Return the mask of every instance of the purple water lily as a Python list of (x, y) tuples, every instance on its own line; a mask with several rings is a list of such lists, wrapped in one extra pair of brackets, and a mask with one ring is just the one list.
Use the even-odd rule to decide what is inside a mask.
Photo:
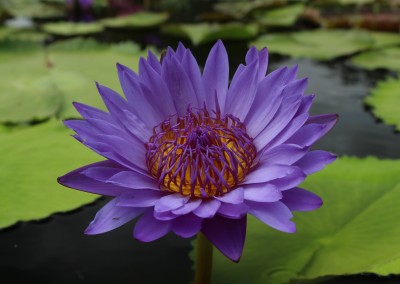
[(292, 233), (297, 229), (291, 220), (293, 211), (304, 211), (313, 210), (321, 206), (322, 200), (316, 195), (297, 186), (308, 176), (335, 160), (335, 155), (324, 151), (310, 150), (311, 146), (331, 129), (337, 121), (337, 115), (333, 114), (310, 116), (308, 113), (315, 95), (304, 95), (307, 79), (296, 79), (297, 67), (277, 69), (265, 77), (268, 63), (268, 49), (258, 50), (254, 47), (249, 50), (245, 59), (246, 65), (239, 65), (229, 85), (228, 57), (222, 42), (218, 41), (211, 50), (202, 73), (189, 49), (180, 44), (175, 52), (170, 47), (161, 63), (153, 53), (149, 52), (147, 59), (140, 58), (138, 75), (127, 67), (117, 64), (118, 74), (126, 99), (105, 86), (97, 85), (108, 112), (75, 102), (75, 107), (84, 119), (65, 121), (66, 125), (77, 133), (76, 138), (90, 149), (103, 156), (106, 160), (82, 167), (59, 178), (60, 183), (71, 188), (114, 197), (97, 214), (86, 230), (85, 234), (97, 234), (109, 231), (139, 217), (134, 229), (134, 238), (144, 242), (150, 242), (160, 238), (171, 231), (184, 238), (192, 237), (201, 231), (225, 256), (234, 261), (240, 260), (245, 240), (247, 214), (251, 214), (267, 225), (281, 231)]

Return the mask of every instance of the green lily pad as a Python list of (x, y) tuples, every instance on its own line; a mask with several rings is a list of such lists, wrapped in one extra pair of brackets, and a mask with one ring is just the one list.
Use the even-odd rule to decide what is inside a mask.
[(164, 27), (163, 32), (166, 34), (177, 37), (189, 38), (194, 45), (198, 45), (207, 43), (215, 41), (218, 39), (227, 40), (244, 40), (254, 38), (258, 33), (258, 26), (255, 24), (229, 23), (227, 24), (216, 24), (203, 23), (199, 24), (172, 24)]
[(93, 34), (98, 33), (103, 31), (103, 27), (101, 23), (97, 22), (85, 23), (60, 22), (59, 22), (57, 23), (50, 23), (42, 25), (41, 29), (45, 32), (56, 35), (67, 36), (80, 35)]
[[(48, 73), (45, 67), (45, 61), (44, 54), (34, 49), (32, 50), (23, 46), (21, 42), (16, 45), (15, 42), (1, 41), (0, 44), (0, 107), (0, 123), (10, 123), (14, 124), (36, 120), (43, 120), (55, 114), (59, 108), (60, 102), (58, 93), (52, 81), (47, 77)], [(19, 46), (22, 48), (21, 52), (15, 53)], [(23, 48), (27, 48), (26, 52)]]
[(8, 52), (2, 52), (2, 45), (5, 41), (0, 42), (0, 94), (0, 123), (9, 123), (16, 124), (46, 119), (53, 116), (67, 118), (79, 116), (72, 105), (73, 100), (104, 108), (104, 105), (95, 87), (95, 81), (121, 92), (115, 65), (118, 62), (137, 69), (139, 57), (145, 55), (138, 46), (131, 43), (123, 43), (116, 45), (108, 45), (100, 44), (93, 40), (84, 40), (79, 38), (58, 43), (50, 47), (47, 53), (40, 52), (29, 49), (25, 52), (16, 54), (11, 51), (17, 47), (11, 43), (7, 48)]
[(98, 156), (81, 145), (74, 139), (68, 136), (71, 132), (58, 121), (52, 121), (10, 133), (1, 133), (1, 150), (2, 161), (0, 167), (0, 193), (1, 197), (0, 216), (0, 229), (21, 221), (38, 220), (56, 212), (65, 212), (79, 207), (94, 200), (99, 196), (69, 189), (57, 184), (56, 178), (76, 168), (98, 160)]
[(14, 16), (23, 16), (32, 18), (43, 18), (63, 16), (64, 14), (64, 5), (50, 5), (43, 2), (39, 0), (8, 0), (6, 1), (2, 1), (1, 4), (4, 10), (8, 13)]
[(351, 60), (353, 64), (365, 69), (372, 70), (382, 68), (391, 70), (400, 71), (400, 47), (392, 47), (390, 48), (382, 49), (370, 51), (365, 52), (353, 57)]
[(303, 3), (298, 3), (296, 4), (287, 6), (282, 8), (278, 8), (271, 10), (266, 11), (261, 15), (257, 18), (257, 22), (265, 26), (269, 27), (273, 26), (282, 27), (288, 27), (294, 25), (297, 20), (304, 10), (305, 6)]
[(388, 80), (379, 82), (378, 83), (375, 89), (372, 90), (370, 95), (364, 100), (366, 104), (372, 107), (372, 111), (375, 116), (383, 120), (386, 124), (393, 125), (400, 131), (400, 115), (398, 107), (400, 103), (400, 79), (389, 78)]
[(345, 157), (340, 159), (321, 172), (308, 177), (303, 186), (321, 196), (325, 205), (317, 211), (296, 213), (294, 219), (298, 230), (294, 235), (273, 230), (254, 218), (249, 218), (246, 242), (243, 256), (238, 264), (232, 263), (216, 250), (214, 252), (213, 283), (286, 284), (291, 280), (310, 279), (330, 275), (354, 274), (368, 272), (400, 273), (400, 268), (392, 265), (400, 260), (400, 229), (398, 222), (400, 215), (398, 204), (400, 197), (400, 161), (382, 160), (371, 157), (363, 159)]
[(112, 18), (101, 20), (105, 27), (112, 28), (124, 28), (135, 29), (155, 27), (160, 25), (166, 21), (169, 17), (168, 13), (156, 13), (144, 12), (140, 12), (135, 14), (127, 16), (122, 17)]
[(52, 77), (55, 83), (56, 87), (61, 93), (63, 97), (63, 102), (58, 115), (62, 118), (76, 117), (78, 114), (74, 109), (72, 105), (72, 101), (77, 101), (101, 108), (105, 107), (96, 89), (95, 82), (96, 81), (117, 91), (122, 93), (118, 78), (116, 67), (117, 62), (130, 67), (134, 70), (137, 70), (138, 61), (141, 56), (145, 56), (144, 52), (140, 50), (138, 46), (132, 43), (124, 43), (108, 46), (97, 44), (94, 41), (78, 39), (64, 42), (51, 47), (49, 51), (52, 65)]
[(276, 0), (260, 0), (256, 1), (228, 1), (214, 4), (213, 8), (216, 11), (230, 16), (235, 19), (239, 20), (247, 16), (256, 9), (258, 9), (272, 6), (278, 2), (280, 2)]
[(330, 60), (337, 57), (348, 55), (364, 50), (394, 45), (400, 43), (400, 37), (396, 34), (389, 33), (369, 32), (361, 30), (353, 30), (349, 31), (341, 30), (328, 30), (320, 29), (320, 30), (296, 32), (294, 33), (268, 34), (260, 37), (251, 44), (261, 48), (267, 46), (270, 52), (288, 55), (298, 58), (301, 57), (307, 57), (320, 60)]

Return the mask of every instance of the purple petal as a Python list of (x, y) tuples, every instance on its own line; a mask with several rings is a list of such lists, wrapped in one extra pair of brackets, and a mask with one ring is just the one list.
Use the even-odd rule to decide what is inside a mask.
[(147, 207), (154, 206), (157, 201), (166, 194), (163, 194), (165, 193), (161, 191), (149, 190), (131, 190), (127, 192), (126, 192), (119, 196), (119, 199), (117, 204), (118, 206), (129, 207)]
[(122, 110), (126, 109), (130, 109), (130, 106), (128, 105), (126, 100), (116, 92), (113, 90), (105, 86), (104, 86), (97, 83), (96, 84), (98, 91), (102, 98), (108, 110), (113, 117), (119, 116), (118, 115), (119, 111)]
[(203, 219), (196, 216), (196, 215), (192, 214), (188, 214), (177, 218), (172, 221), (172, 231), (177, 235), (184, 238), (188, 238), (192, 237), (197, 234), (200, 230)]
[(199, 207), (194, 210), (193, 213), (199, 217), (204, 218), (210, 218), (214, 217), (214, 216), (218, 210), (221, 204), (221, 202), (215, 199), (211, 199), (207, 200), (203, 200)]
[(149, 101), (153, 106), (154, 109), (161, 113), (164, 119), (170, 115), (175, 114), (176, 110), (174, 104), (172, 95), (169, 90), (161, 75), (156, 72), (142, 57), (139, 61), (139, 74), (141, 82), (141, 86)]
[(282, 91), (284, 86), (282, 80), (282, 76), (286, 71), (286, 67), (274, 71), (271, 73), (261, 81), (259, 82), (257, 92), (253, 104), (244, 121), (248, 132), (251, 137), (255, 137), (267, 126), (278, 110), (281, 104), (282, 100)]
[(222, 41), (218, 40), (211, 50), (207, 59), (205, 65), (203, 72), (203, 79), (206, 97), (206, 103), (209, 110), (216, 110), (214, 95), (216, 92), (221, 111), (224, 112), (223, 108), (227, 94), (228, 87), (229, 73), (229, 67), (228, 56), (225, 48)]
[(283, 95), (284, 97), (288, 97), (294, 95), (303, 95), (307, 87), (308, 78), (303, 78), (298, 80), (292, 81), (286, 85), (283, 91)]
[(298, 110), (298, 113), (296, 114), (307, 113), (308, 113), (310, 109), (312, 104), (315, 97), (315, 95), (314, 94), (310, 94), (312, 95), (304, 96), (302, 97), (302, 101)]
[(263, 149), (270, 142), (275, 138), (276, 138), (279, 133), (284, 130), (293, 118), (296, 113), (301, 102), (301, 96), (293, 96), (288, 98), (285, 98), (276, 114), (269, 124), (255, 137), (254, 142), (255, 146), (259, 149)]
[(272, 164), (291, 165), (306, 155), (309, 147), (301, 147), (297, 145), (293, 144), (282, 144), (275, 147), (269, 149), (263, 153), (260, 158), (260, 163), (265, 164), (271, 165)]
[(173, 57), (172, 60), (164, 59), (162, 67), (162, 72), (161, 74), (173, 98), (174, 104), (178, 114), (181, 115), (185, 114), (189, 105), (193, 107), (199, 107), (197, 104), (197, 99), (191, 82), (185, 71), (181, 65), (175, 57)]
[(132, 220), (144, 212), (144, 209), (140, 208), (129, 208), (117, 206), (118, 198), (114, 198), (98, 211), (94, 219), (85, 231), (85, 234), (91, 235), (96, 234), (104, 233), (119, 227)]
[[(89, 167), (80, 173), (90, 178), (98, 181), (105, 182), (114, 175), (126, 169), (121, 168), (106, 166), (92, 166), (94, 167)], [(113, 163), (110, 164), (113, 165)]]
[(295, 211), (307, 211), (314, 210), (322, 206), (323, 202), (321, 198), (313, 193), (303, 189), (299, 188), (294, 188), (284, 192), (282, 201), (290, 210)]
[(145, 242), (150, 242), (158, 239), (164, 236), (170, 231), (171, 227), (171, 221), (162, 221), (158, 220), (153, 217), (153, 210), (148, 210), (138, 221), (135, 226), (134, 231), (134, 238), (140, 241)]
[(297, 76), (298, 69), (298, 65), (297, 64), (292, 67), (287, 69), (287, 71), (283, 77), (284, 82), (287, 84), (290, 82), (295, 80)]
[(180, 215), (184, 215), (189, 213), (193, 211), (198, 208), (201, 204), (203, 199), (197, 198), (189, 200), (186, 204), (185, 204), (181, 207), (172, 211), (173, 214)]
[(244, 195), (244, 199), (257, 202), (274, 202), (279, 200), (282, 198), (282, 194), (280, 190), (272, 184), (251, 184), (253, 185), (249, 185), (245, 186)]
[(248, 65), (255, 60), (257, 60), (259, 64), (258, 69), (257, 81), (259, 82), (260, 81), (265, 77), (267, 68), (268, 66), (268, 52), (267, 48), (264, 48), (259, 51), (254, 47), (251, 47), (247, 53), (246, 56), (246, 64)]
[[(134, 74), (134, 76), (132, 75), (133, 71), (123, 65), (117, 64), (119, 78), (121, 85), (121, 87), (127, 99), (129, 104), (133, 109), (135, 114), (140, 117), (142, 121), (146, 123), (149, 127), (153, 127), (159, 123), (164, 119), (163, 113), (157, 110), (158, 105), (153, 103), (149, 95), (144, 93), (140, 84), (138, 75)], [(148, 111), (141, 111), (145, 109)]]
[(242, 187), (237, 187), (239, 188), (234, 189), (228, 193), (225, 194), (219, 197), (214, 197), (218, 200), (225, 203), (236, 204), (244, 203), (243, 202), (244, 196), (244, 192)]
[(159, 74), (161, 74), (161, 66), (160, 62), (156, 56), (149, 50), (148, 49), (148, 53), (147, 60), (148, 64)]
[(247, 217), (245, 216), (240, 219), (227, 219), (217, 215), (211, 219), (204, 219), (202, 226), (202, 230), (201, 230), (204, 234), (214, 245), (223, 254), (234, 262), (238, 262), (242, 254), (243, 249), (245, 241), (246, 233)]
[(316, 151), (312, 151), (308, 153), (303, 158), (298, 161), (297, 161), (295, 165), (302, 169), (305, 174), (309, 175), (318, 171), (322, 170), (325, 166), (326, 165), (331, 163), (336, 160), (337, 156), (331, 153), (325, 151), (317, 150)]
[(183, 68), (186, 72), (190, 80), (197, 98), (197, 105), (199, 106), (203, 106), (206, 100), (205, 95), (204, 86), (203, 82), (198, 63), (190, 51), (191, 50), (187, 50), (182, 61), (182, 66)]
[(73, 104), (76, 109), (81, 115), (84, 118), (93, 118), (107, 121), (110, 120), (111, 120), (111, 118), (110, 114), (104, 111), (81, 103), (75, 102), (73, 102)]
[(310, 117), (306, 125), (304, 126), (298, 131), (290, 138), (285, 142), (287, 143), (296, 144), (302, 146), (310, 146), (318, 140), (323, 136), (336, 124), (338, 117), (336, 114), (330, 114), (328, 115), (314, 116)]
[(248, 211), (248, 207), (245, 203), (237, 204), (222, 203), (219, 208), (217, 213), (227, 218), (233, 219), (237, 219), (241, 218), (245, 215), (246, 215)]
[(309, 113), (303, 113), (292, 119), (288, 124), (276, 137), (272, 139), (272, 141), (268, 143), (268, 147), (275, 147), (273, 146), (279, 145), (283, 143), (289, 139), (295, 133), (306, 123), (309, 117)]
[(176, 50), (176, 57), (179, 61), (180, 62), (182, 61), (186, 50), (185, 46), (180, 42), (179, 41), (178, 46)]
[(296, 227), (294, 223), (290, 220), (293, 216), (291, 212), (288, 207), (281, 202), (265, 203), (261, 203), (248, 201), (247, 203), (249, 207), (249, 213), (251, 214), (267, 225), (278, 230), (290, 233), (294, 233), (296, 231)]
[(157, 220), (164, 221), (169, 221), (179, 217), (181, 215), (177, 215), (171, 212), (172, 211), (161, 212), (157, 212), (155, 210), (153, 215)]
[(147, 176), (145, 176), (139, 173), (131, 171), (119, 171), (119, 172), (112, 176), (106, 180), (107, 183), (111, 183), (119, 186), (136, 189), (148, 189), (159, 190), (159, 186), (155, 180)]
[(244, 120), (252, 105), (256, 94), (257, 88), (257, 82), (258, 60), (254, 61), (245, 67), (239, 76), (235, 76), (230, 85), (229, 89), (226, 103), (225, 108), (225, 112), (228, 113), (233, 114), (242, 121)]
[(284, 165), (265, 165), (261, 164), (257, 166), (257, 168), (253, 170), (249, 173), (241, 184), (241, 185), (259, 183), (263, 183), (289, 175), (295, 170), (295, 167), (288, 166)]
[(92, 179), (81, 173), (91, 168), (115, 166), (115, 164), (109, 161), (102, 161), (85, 166), (72, 171), (65, 175), (58, 178), (58, 182), (64, 186), (88, 192), (93, 193), (110, 196), (117, 196), (130, 189), (122, 187), (108, 184)]
[(290, 189), (299, 185), (307, 176), (300, 168), (295, 166), (294, 168), (293, 166), (293, 172), (286, 176), (278, 179), (273, 180), (269, 182), (268, 183), (275, 186), (275, 187), (281, 191), (284, 191)]
[(169, 211), (180, 208), (181, 207), (188, 202), (189, 198), (188, 196), (183, 196), (178, 193), (174, 193), (176, 194), (170, 194), (161, 198), (155, 205), (154, 211), (159, 212), (164, 212)]

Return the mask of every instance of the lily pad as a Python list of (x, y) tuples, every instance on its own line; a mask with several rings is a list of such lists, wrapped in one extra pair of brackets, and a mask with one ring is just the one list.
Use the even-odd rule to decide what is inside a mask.
[(43, 53), (30, 49), (26, 50), (22, 49), (21, 52), (15, 53), (19, 47), (26, 48), (22, 43), (15, 45), (15, 42), (0, 41), (0, 74), (2, 74), (0, 78), (0, 123), (19, 123), (45, 119), (53, 115), (57, 112), (60, 103), (58, 94), (54, 84), (47, 76), (48, 73), (45, 67), (45, 61)]
[(57, 184), (56, 178), (75, 168), (98, 160), (98, 156), (86, 149), (75, 140), (69, 136), (70, 131), (65, 128), (60, 121), (52, 121), (10, 133), (1, 134), (1, 150), (2, 161), (0, 167), (0, 193), (1, 197), (0, 216), (0, 229), (21, 221), (38, 220), (56, 212), (65, 212), (79, 207), (94, 200), (99, 196), (68, 189)]
[(258, 9), (272, 6), (278, 2), (280, 2), (276, 0), (260, 0), (256, 1), (231, 1), (216, 3), (213, 7), (215, 11), (231, 16), (232, 18), (240, 20), (248, 15), (256, 9)]
[(364, 50), (386, 46), (394, 45), (400, 43), (400, 37), (396, 34), (389, 33), (369, 32), (361, 30), (353, 30), (349, 31), (341, 30), (327, 30), (321, 29), (319, 30), (290, 33), (268, 34), (260, 37), (255, 41), (252, 44), (260, 48), (267, 46), (270, 52), (288, 55), (298, 58), (301, 57), (307, 57), (320, 60), (330, 60), (337, 57), (348, 55)]
[(64, 12), (64, 5), (50, 5), (43, 2), (39, 0), (8, 0), (6, 1), (2, 1), (1, 4), (4, 10), (8, 13), (14, 16), (20, 16), (38, 18), (43, 18), (63, 16)]
[(372, 107), (372, 111), (375, 116), (383, 120), (387, 124), (395, 126), (398, 131), (400, 131), (400, 114), (399, 110), (400, 100), (400, 79), (389, 78), (388, 80), (379, 82), (378, 83), (375, 89), (372, 90), (370, 96), (366, 97), (365, 102), (368, 105)]
[[(248, 219), (248, 229), (244, 253), (239, 264), (232, 263), (214, 249), (213, 283), (286, 284), (291, 280), (308, 279), (331, 275), (352, 274), (383, 271), (387, 262), (400, 259), (400, 228), (397, 224), (400, 217), (400, 210), (397, 203), (400, 197), (400, 161), (382, 160), (371, 157), (363, 159), (345, 157), (340, 159), (323, 171), (308, 178), (303, 186), (322, 196), (325, 205), (319, 210), (295, 214), (294, 220), (297, 225), (297, 232), (293, 234), (283, 233), (272, 229), (253, 218)], [(400, 273), (399, 266), (385, 272)]]
[(382, 49), (364, 52), (352, 58), (351, 60), (353, 64), (365, 69), (372, 70), (382, 68), (391, 70), (400, 71), (400, 47), (392, 47), (390, 48)]
[(76, 117), (78, 115), (72, 105), (72, 101), (77, 101), (95, 106), (104, 109), (104, 105), (100, 98), (95, 86), (95, 81), (107, 86), (121, 93), (116, 67), (117, 62), (130, 67), (136, 71), (138, 59), (146, 54), (138, 48), (138, 46), (132, 43), (122, 43), (115, 45), (107, 46), (99, 44), (92, 40), (75, 39), (58, 44), (49, 48), (50, 59), (52, 66), (52, 77), (55, 83), (56, 87), (61, 93), (63, 97), (63, 101), (62, 106), (58, 115), (62, 118)]
[(57, 23), (50, 23), (42, 25), (41, 28), (44, 31), (51, 34), (65, 36), (84, 35), (89, 34), (93, 34), (98, 33), (103, 31), (103, 27), (101, 23), (97, 22), (85, 23), (60, 22), (59, 22)]
[(143, 12), (139, 12), (132, 15), (121, 17), (104, 19), (102, 22), (106, 27), (111, 28), (124, 28), (135, 29), (155, 27), (160, 25), (166, 21), (169, 17), (168, 13), (157, 13)]
[(256, 21), (264, 26), (270, 27), (272, 26), (281, 27), (288, 27), (294, 25), (297, 20), (304, 10), (305, 5), (301, 3), (296, 4), (287, 6), (282, 8), (278, 8), (271, 10), (265, 11), (261, 16), (260, 14)]
[(218, 39), (227, 40), (245, 40), (254, 38), (258, 33), (258, 26), (255, 24), (248, 24), (238, 23), (234, 23), (222, 24), (211, 24), (207, 23), (195, 24), (172, 24), (164, 27), (163, 32), (166, 34), (177, 37), (189, 38), (194, 45), (198, 45), (207, 43), (215, 41)]

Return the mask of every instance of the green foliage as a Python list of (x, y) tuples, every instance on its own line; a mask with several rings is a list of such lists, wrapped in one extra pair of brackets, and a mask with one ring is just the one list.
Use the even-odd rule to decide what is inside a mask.
[(71, 132), (64, 127), (58, 120), (45, 123), (9, 133), (0, 133), (2, 147), (0, 149), (2, 160), (0, 167), (0, 193), (1, 197), (0, 216), (0, 228), (7, 227), (19, 221), (35, 220), (44, 218), (54, 213), (75, 209), (96, 199), (96, 195), (80, 192), (63, 187), (57, 184), (56, 178), (76, 168), (98, 160), (98, 156), (78, 143), (74, 138), (68, 137)]
[(400, 71), (400, 47), (390, 47), (390, 48), (368, 51), (355, 56), (351, 59), (352, 63), (362, 68), (370, 70), (381, 68), (398, 71)]
[(264, 26), (269, 27), (273, 26), (284, 27), (288, 27), (294, 25), (297, 20), (303, 11), (304, 11), (305, 5), (302, 3), (286, 6), (282, 8), (278, 8), (271, 10), (267, 10), (257, 17), (257, 22)]
[(98, 33), (103, 31), (103, 27), (101, 23), (96, 22), (88, 23), (82, 23), (62, 22), (59, 22), (55, 23), (50, 23), (42, 25), (41, 28), (43, 31), (51, 34), (58, 35), (66, 36), (79, 35), (91, 34)]
[(20, 16), (38, 18), (43, 18), (63, 16), (64, 12), (64, 3), (57, 5), (52, 5), (49, 3), (45, 3), (45, 1), (35, 0), (1, 0), (0, 4), (5, 11), (13, 16)]
[[(77, 101), (101, 108), (105, 108), (96, 89), (95, 82), (96, 81), (115, 90), (122, 94), (118, 79), (117, 71), (115, 65), (118, 62), (136, 70), (139, 57), (146, 55), (137, 46), (131, 43), (123, 43), (106, 47), (76, 40), (74, 42), (66, 41), (64, 46), (66, 51), (63, 51), (63, 43), (58, 44), (54, 49), (50, 48), (50, 59), (53, 66), (52, 71), (52, 75), (57, 88), (61, 92), (64, 99), (59, 115), (60, 117), (65, 118), (75, 117), (78, 115), (71, 104), (73, 101)], [(79, 46), (85, 46), (85, 48), (79, 48)], [(78, 49), (73, 51), (76, 46)]]
[(370, 96), (366, 97), (365, 102), (368, 105), (372, 107), (372, 111), (375, 116), (383, 120), (386, 124), (393, 125), (400, 131), (400, 114), (399, 110), (400, 100), (400, 79), (389, 78), (388, 80), (379, 82), (378, 83), (375, 89), (372, 90)]
[(105, 19), (102, 22), (106, 27), (111, 28), (127, 28), (134, 29), (154, 27), (158, 26), (165, 22), (169, 17), (168, 13), (156, 13), (144, 12), (140, 12), (129, 16), (113, 18)]
[(400, 260), (400, 246), (398, 240), (400, 236), (400, 229), (398, 222), (400, 215), (398, 204), (400, 197), (400, 162), (369, 157), (364, 159), (343, 157), (323, 171), (309, 177), (303, 186), (321, 196), (324, 201), (323, 207), (317, 211), (296, 213), (294, 219), (297, 225), (297, 232), (293, 235), (273, 230), (254, 218), (248, 220), (248, 229), (244, 253), (239, 264), (232, 263), (215, 250), (213, 274), (213, 283), (285, 284), (291, 280), (308, 279), (331, 275), (353, 274), (368, 272), (387, 274), (400, 272), (399, 267), (394, 265)]
[(64, 118), (77, 117), (77, 113), (72, 106), (72, 101), (78, 101), (102, 108), (105, 108), (95, 87), (95, 81), (121, 92), (115, 67), (116, 61), (136, 69), (139, 57), (145, 55), (134, 43), (123, 43), (115, 45), (108, 45), (100, 44), (93, 40), (86, 40), (78, 38), (57, 43), (51, 46), (47, 52), (40, 52), (36, 49), (28, 49), (25, 53), (8, 53), (19, 46), (13, 43), (7, 46), (7, 52), (1, 52), (4, 41), (0, 43), (0, 91), (0, 123), (11, 123), (15, 124), (28, 122), (36, 120), (43, 120), (53, 116)]
[(398, 44), (400, 43), (400, 38), (398, 35), (389, 33), (369, 32), (361, 30), (352, 30), (348, 31), (342, 30), (328, 30), (320, 29), (320, 30), (275, 34), (268, 34), (260, 37), (251, 44), (261, 48), (267, 46), (270, 52), (288, 55), (298, 58), (303, 57), (307, 57), (320, 60), (329, 60), (338, 57), (352, 54), (361, 51), (369, 49)]
[(24, 46), (10, 43), (7, 47), (8, 52), (4, 52), (6, 42), (0, 42), (0, 95), (0, 123), (18, 123), (45, 119), (55, 114), (59, 108), (60, 100), (59, 96), (54, 84), (47, 76), (48, 73), (45, 67), (44, 60), (44, 55), (36, 50), (29, 50), (25, 52), (15, 53), (9, 52)]
[(172, 36), (179, 37), (189, 38), (194, 45), (198, 45), (216, 41), (217, 39), (228, 40), (244, 40), (254, 38), (258, 33), (258, 29), (257, 25), (253, 24), (234, 23), (222, 24), (217, 24), (202, 23), (198, 24), (173, 24), (166, 26), (163, 30), (164, 33)]

